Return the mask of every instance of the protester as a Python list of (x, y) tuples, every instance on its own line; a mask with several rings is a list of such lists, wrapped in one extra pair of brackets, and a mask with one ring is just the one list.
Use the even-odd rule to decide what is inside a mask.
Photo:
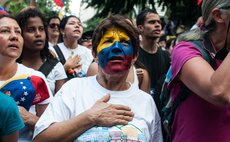
[(78, 42), (79, 42), (79, 44), (86, 47), (91, 50), (92, 48), (92, 39), (93, 31), (87, 31), (83, 33), (81, 38), (80, 38)]
[[(56, 141), (60, 140), (67, 141), (143, 141), (147, 142), (151, 141), (159, 142), (163, 141), (161, 131), (160, 118), (154, 102), (150, 95), (140, 90), (129, 82), (126, 81), (130, 68), (137, 58), (139, 43), (139, 35), (135, 28), (123, 18), (122, 19), (118, 16), (110, 16), (101, 22), (98, 27), (97, 27), (93, 36), (93, 55), (97, 58), (99, 66), (99, 70), (96, 76), (81, 78), (76, 78), (67, 82), (57, 94), (53, 102), (49, 106), (39, 121), (36, 125), (34, 136), (36, 141)], [(114, 112), (100, 114), (96, 113), (93, 104), (104, 95), (104, 103), (109, 100), (109, 104), (119, 109)], [(99, 119), (103, 116), (107, 116), (110, 117), (111, 121), (118, 118), (117, 122), (119, 122), (123, 125), (118, 125), (118, 123), (111, 123), (105, 119)], [(99, 115), (93, 115), (89, 113), (95, 113)], [(123, 105), (127, 105), (129, 107), (124, 107)], [(110, 94), (110, 100), (108, 95), (105, 94)]]
[(21, 55), (23, 43), (23, 39), (21, 35), (21, 30), (15, 18), (9, 15), (0, 15), (0, 41), (1, 45), (0, 52), (0, 91), (14, 98), (15, 101), (19, 107), (19, 111), (22, 118), (26, 126), (20, 131), (19, 138), (19, 142), (24, 141), (32, 141), (32, 136), (33, 128), (38, 119), (45, 109), (47, 105), (50, 101), (52, 97), (52, 94), (47, 86), (46, 80), (43, 74), (39, 72), (29, 68), (21, 64), (16, 63), (16, 59)]
[(161, 106), (159, 97), (159, 93), (155, 92), (157, 87), (161, 88), (165, 75), (170, 65), (170, 56), (168, 52), (162, 50), (157, 43), (159, 38), (160, 38), (162, 29), (161, 25), (160, 16), (153, 10), (148, 9), (139, 13), (137, 17), (136, 18), (136, 24), (139, 30), (141, 37), (141, 43), (140, 45), (138, 61), (140, 61), (146, 68), (149, 74), (151, 83), (151, 94), (153, 97), (156, 103), (159, 112), (161, 109), (160, 105)]
[[(172, 126), (172, 142), (228, 142), (230, 138), (229, 132), (230, 128), (230, 109), (229, 105), (230, 101), (230, 76), (229, 72), (230, 66), (230, 57), (229, 53), (230, 41), (230, 32), (229, 28), (230, 24), (230, 0), (203, 0), (202, 5), (202, 15), (204, 23), (201, 29), (198, 28), (180, 36), (178, 39), (179, 41), (184, 40), (184, 41), (177, 44), (172, 53), (172, 80), (169, 85), (172, 90), (172, 99), (181, 96), (181, 92), (185, 85), (192, 93), (177, 107)], [(207, 62), (198, 49), (190, 41), (194, 41), (201, 42), (209, 54), (211, 58), (211, 65)]]
[[(135, 65), (131, 67), (126, 81), (128, 81), (140, 88), (142, 90), (146, 92), (146, 93), (150, 93), (150, 80), (148, 72), (144, 66), (143, 64), (142, 64), (138, 61), (137, 61), (133, 64)], [(88, 70), (87, 72), (87, 76), (92, 76), (97, 74), (98, 72), (98, 62), (94, 60), (94, 62), (90, 65)], [(117, 17), (124, 18), (131, 24), (134, 26), (134, 25), (131, 19), (126, 16), (118, 15), (116, 15)]]
[(60, 26), (60, 30), (63, 41), (53, 48), (51, 48), (56, 54), (60, 61), (64, 66), (66, 72), (69, 79), (76, 77), (85, 77), (89, 66), (92, 62), (93, 58), (91, 51), (85, 47), (78, 44), (78, 40), (81, 38), (83, 30), (82, 24), (79, 18), (75, 16), (71, 15), (70, 16), (64, 17), (61, 21)]
[(27, 8), (18, 14), (17, 17), (18, 22), (22, 30), (22, 35), (24, 39), (25, 40), (23, 49), (22, 54), (18, 60), (18, 62), (19, 62), (26, 66), (42, 72), (47, 78), (48, 84), (53, 94), (55, 94), (61, 87), (66, 81), (65, 79), (67, 78), (63, 65), (49, 52), (48, 45), (48, 40), (44, 15), (36, 9), (34, 8)]
[(1, 120), (0, 127), (0, 138), (1, 142), (17, 142), (18, 140), (19, 130), (23, 128), (24, 126), (24, 124), (21, 118), (16, 104), (14, 100), (10, 97), (0, 92), (0, 103), (1, 101), (0, 108), (0, 122)]
[(47, 26), (48, 32), (48, 37), (49, 43), (49, 47), (52, 46), (57, 45), (59, 41), (59, 37), (60, 33), (59, 29), (60, 25), (60, 21), (61, 21), (59, 17), (57, 16), (50, 16), (47, 21), (48, 27)]

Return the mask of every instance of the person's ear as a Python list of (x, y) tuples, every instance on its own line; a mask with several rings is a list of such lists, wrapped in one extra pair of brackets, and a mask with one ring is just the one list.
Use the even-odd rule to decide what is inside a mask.
[(138, 54), (134, 55), (132, 62), (133, 66), (137, 60), (137, 59), (139, 55), (139, 53), (136, 53)]
[(142, 25), (139, 25), (137, 26), (139, 33), (143, 33), (142, 32), (144, 28)]
[(65, 31), (64, 33), (65, 30), (64, 29), (60, 29), (60, 32), (64, 38), (65, 35)]
[(211, 12), (213, 18), (216, 23), (223, 23), (224, 21), (224, 16), (221, 10), (217, 8), (214, 8)]
[(95, 50), (92, 50), (92, 54), (95, 60), (97, 59), (97, 54), (93, 51)]

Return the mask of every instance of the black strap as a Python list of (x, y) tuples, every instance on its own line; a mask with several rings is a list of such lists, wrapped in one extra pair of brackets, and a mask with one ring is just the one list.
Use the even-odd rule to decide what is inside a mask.
[[(214, 56), (216, 55), (213, 56), (214, 53), (214, 50), (211, 43), (207, 41), (207, 40), (203, 42), (198, 40), (196, 41), (191, 41), (191, 43), (193, 43), (198, 50), (199, 48), (199, 50), (201, 53), (203, 58), (212, 66), (213, 66), (213, 60)], [(212, 55), (213, 57), (212, 59)]]
[(39, 69), (38, 71), (42, 72), (45, 76), (46, 78), (48, 75), (51, 71), (56, 65), (59, 61), (57, 59), (53, 58), (50, 58), (46, 60)]
[(59, 58), (60, 62), (64, 65), (66, 61), (63, 54), (58, 45), (55, 45), (54, 48)]

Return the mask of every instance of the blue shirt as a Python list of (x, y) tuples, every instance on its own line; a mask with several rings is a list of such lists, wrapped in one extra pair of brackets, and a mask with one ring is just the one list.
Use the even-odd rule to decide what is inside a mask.
[(14, 132), (19, 130), (24, 127), (24, 124), (21, 118), (19, 113), (18, 108), (14, 100), (10, 97), (6, 95), (1, 92), (0, 93), (0, 136), (7, 135), (8, 135)]

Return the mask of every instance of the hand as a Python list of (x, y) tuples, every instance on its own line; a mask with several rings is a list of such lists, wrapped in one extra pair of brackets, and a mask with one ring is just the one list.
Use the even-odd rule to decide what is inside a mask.
[(124, 125), (126, 124), (133, 119), (134, 114), (129, 107), (122, 105), (111, 104), (107, 103), (109, 101), (110, 97), (110, 95), (107, 95), (105, 96), (96, 102), (90, 110), (88, 110), (89, 116), (90, 114), (90, 119), (93, 120), (94, 124), (100, 126), (105, 126), (107, 127), (117, 125)]
[(30, 125), (34, 126), (36, 123), (38, 119), (39, 118), (35, 115), (34, 115), (26, 110), (24, 107), (20, 106), (18, 106), (19, 111), (20, 115), (23, 120), (24, 124), (27, 125), (32, 126)]
[(197, 20), (196, 25), (199, 27), (201, 27), (204, 23), (202, 16), (200, 16)]
[(78, 68), (82, 66), (81, 62), (80, 64), (81, 58), (79, 55), (76, 55), (67, 59), (65, 65), (64, 65), (66, 70), (70, 69), (68, 68), (74, 68), (72, 69), (77, 68)]

